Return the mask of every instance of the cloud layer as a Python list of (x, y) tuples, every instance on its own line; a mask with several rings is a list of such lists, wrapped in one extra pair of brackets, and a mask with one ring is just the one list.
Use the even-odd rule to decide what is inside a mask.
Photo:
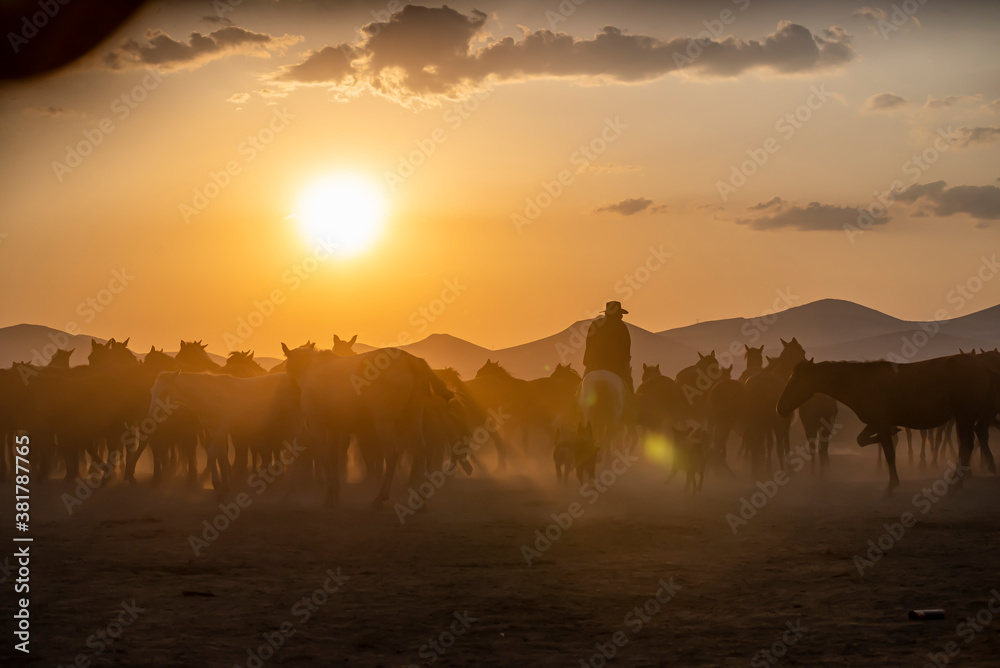
[(538, 78), (597, 78), (617, 82), (638, 82), (656, 79), (680, 71), (700, 77), (736, 76), (757, 68), (783, 74), (803, 73), (844, 66), (856, 57), (849, 34), (837, 26), (816, 33), (786, 20), (762, 40), (741, 40), (730, 37), (717, 41), (699, 37), (680, 37), (665, 41), (649, 36), (628, 34), (615, 26), (607, 26), (587, 40), (551, 30), (524, 31), (520, 39), (509, 37), (486, 43), (485, 14), (476, 10), (467, 15), (446, 6), (438, 8), (408, 5), (385, 21), (370, 23), (362, 29), (363, 40), (355, 44), (337, 44), (309, 52), (303, 61), (283, 68), (271, 78), (290, 85), (325, 85), (348, 88), (359, 85), (402, 102), (439, 97), (457, 97), (490, 81), (511, 81)]
[(945, 181), (937, 181), (926, 184), (915, 184), (896, 194), (896, 200), (909, 203), (921, 202), (929, 205), (931, 213), (940, 217), (946, 217), (958, 214), (966, 214), (978, 220), (1000, 220), (1000, 187), (991, 185), (981, 186), (964, 185), (948, 187)]
[(247, 30), (234, 26), (227, 26), (205, 35), (192, 31), (187, 42), (175, 40), (162, 30), (155, 29), (145, 32), (143, 43), (132, 38), (122, 42), (118, 48), (105, 55), (104, 63), (109, 69), (120, 70), (135, 67), (155, 66), (164, 69), (178, 69), (198, 67), (206, 62), (234, 54), (252, 55), (265, 58), (270, 56), (270, 51), (280, 50), (301, 40), (299, 36), (285, 35), (279, 37)]

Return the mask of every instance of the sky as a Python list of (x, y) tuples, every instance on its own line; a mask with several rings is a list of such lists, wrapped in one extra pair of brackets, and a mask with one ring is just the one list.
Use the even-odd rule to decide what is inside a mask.
[[(149, 3), (87, 56), (48, 76), (0, 84), (0, 326), (32, 323), (104, 337), (132, 338), (136, 350), (201, 338), (213, 352), (250, 348), (268, 356), (309, 339), (328, 344), (334, 333), (385, 346), (442, 331), (493, 349), (545, 337), (598, 312), (609, 299), (622, 301), (632, 323), (654, 332), (715, 318), (750, 317), (827, 297), (848, 299), (912, 321), (964, 315), (999, 303), (1000, 148), (1000, 4), (987, 2), (825, 2), (590, 0), (430, 3), (243, 0), (239, 2)], [(361, 229), (373, 242), (354, 253), (333, 248), (307, 224), (303, 197), (333, 174), (350, 185), (326, 205), (331, 230)], [(360, 191), (385, 212), (376, 230), (353, 202)]]

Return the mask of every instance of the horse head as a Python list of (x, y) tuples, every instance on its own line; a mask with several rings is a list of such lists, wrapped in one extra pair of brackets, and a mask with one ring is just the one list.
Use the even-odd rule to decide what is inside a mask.
[(353, 345), (357, 340), (357, 333), (349, 340), (344, 340), (335, 334), (334, 337), (334, 344), (332, 350), (334, 354), (343, 357), (353, 356), (357, 354), (353, 349)]
[(641, 380), (645, 382), (653, 378), (660, 377), (662, 376), (662, 372), (660, 371), (659, 364), (649, 365), (643, 363), (643, 370)]

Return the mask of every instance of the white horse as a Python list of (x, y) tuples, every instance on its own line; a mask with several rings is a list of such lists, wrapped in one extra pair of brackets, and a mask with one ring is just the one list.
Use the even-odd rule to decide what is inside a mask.
[(623, 381), (615, 372), (599, 370), (587, 373), (583, 378), (578, 395), (578, 402), (583, 414), (585, 423), (589, 423), (593, 431), (595, 443), (598, 449), (606, 448), (606, 452), (610, 452), (611, 448), (622, 443), (624, 435), (624, 417), (626, 389)]

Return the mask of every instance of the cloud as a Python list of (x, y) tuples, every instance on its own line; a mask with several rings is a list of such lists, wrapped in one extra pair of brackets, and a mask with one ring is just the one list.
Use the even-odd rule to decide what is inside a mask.
[[(860, 212), (856, 207), (811, 202), (806, 207), (791, 206), (775, 213), (752, 218), (737, 219), (736, 223), (757, 230), (790, 229), (804, 231), (843, 230), (858, 224)], [(890, 219), (883, 213), (879, 216), (872, 216), (872, 221), (866, 224), (884, 224)]]
[(26, 107), (23, 112), (27, 115), (34, 115), (48, 118), (63, 117), (84, 117), (87, 115), (82, 112), (58, 106), (49, 106), (47, 107)]
[(964, 103), (978, 101), (982, 99), (982, 94), (970, 95), (963, 94), (959, 95), (951, 95), (940, 98), (935, 98), (929, 95), (924, 107), (930, 109), (940, 109), (949, 108)]
[(896, 194), (896, 200), (909, 203), (922, 202), (930, 205), (930, 210), (939, 217), (947, 217), (961, 213), (967, 214), (978, 220), (1000, 220), (1000, 187), (992, 185), (980, 186), (971, 186), (967, 185), (948, 187), (945, 181), (937, 181), (926, 184), (915, 184)]
[(667, 213), (670, 211), (670, 207), (667, 205), (655, 205), (650, 208), (649, 211), (652, 214), (656, 214)]
[(984, 104), (984, 108), (995, 113), (1000, 113), (1000, 99), (991, 102), (985, 105)]
[(773, 207), (777, 209), (781, 208), (784, 201), (781, 197), (777, 196), (766, 202), (759, 202), (758, 204), (747, 207), (747, 210), (765, 210)]
[(236, 93), (227, 98), (227, 101), (236, 104), (242, 104), (246, 102), (250, 99), (250, 94), (246, 93)]
[(959, 136), (959, 146), (964, 147), (968, 147), (974, 144), (991, 144), (1000, 141), (1000, 127), (988, 126), (971, 127), (961, 126), (953, 132)]
[(783, 74), (795, 74), (842, 67), (855, 58), (851, 36), (837, 25), (817, 33), (786, 20), (762, 40), (741, 40), (730, 36), (720, 41), (682, 36), (665, 41), (651, 36), (628, 34), (618, 27), (606, 26), (590, 38), (579, 38), (560, 32), (524, 29), (519, 39), (511, 37), (490, 41), (484, 30), (487, 15), (474, 9), (467, 15), (446, 6), (437, 8), (408, 5), (383, 22), (374, 22), (362, 27), (362, 40), (354, 44), (339, 44), (308, 53), (302, 62), (282, 68), (270, 78), (289, 84), (354, 86), (407, 103), (419, 98), (426, 101), (460, 97), (491, 82), (507, 82), (541, 78), (579, 78), (623, 83), (651, 81), (682, 70), (690, 76), (731, 77), (756, 69)]
[(881, 112), (890, 111), (906, 105), (909, 100), (892, 92), (885, 92), (869, 97), (864, 106), (862, 111), (871, 112)]
[(887, 16), (886, 12), (880, 8), (875, 8), (864, 6), (853, 12), (852, 16), (856, 18), (864, 18), (876, 22), (880, 20), (885, 20)]
[(630, 216), (641, 212), (647, 209), (653, 204), (652, 200), (641, 197), (639, 198), (628, 198), (616, 203), (600, 207), (594, 210), (594, 213), (615, 213), (624, 216)]
[(203, 21), (208, 23), (220, 25), (224, 26), (228, 26), (232, 25), (232, 21), (228, 18), (220, 16), (210, 15), (206, 15), (201, 17)]
[(236, 54), (242, 54), (268, 58), (273, 50), (283, 51), (287, 46), (302, 40), (300, 36), (285, 35), (277, 37), (264, 33), (258, 33), (233, 26), (228, 26), (204, 35), (197, 32), (192, 32), (187, 43), (177, 41), (161, 30), (155, 29), (147, 31), (144, 36), (145, 43), (129, 38), (103, 58), (108, 69), (120, 70), (132, 67), (157, 66), (166, 70), (198, 67), (209, 61)]

